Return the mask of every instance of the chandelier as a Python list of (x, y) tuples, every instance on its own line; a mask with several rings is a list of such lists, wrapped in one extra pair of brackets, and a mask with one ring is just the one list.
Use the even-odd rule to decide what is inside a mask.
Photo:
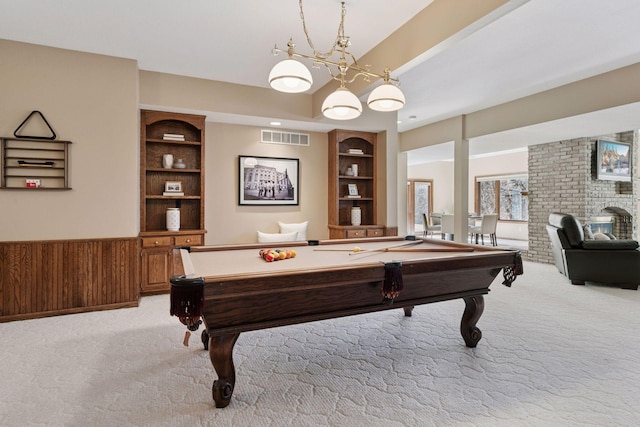
[(336, 39), (330, 51), (326, 53), (317, 52), (308, 33), (303, 11), (302, 0), (299, 0), (300, 14), (305, 35), (309, 46), (313, 52), (313, 56), (300, 53), (295, 51), (295, 45), (291, 38), (287, 44), (288, 50), (279, 49), (276, 45), (272, 51), (274, 56), (287, 52), (288, 58), (276, 64), (272, 69), (269, 76), (269, 83), (271, 87), (279, 91), (289, 93), (299, 93), (308, 90), (314, 83), (309, 69), (294, 58), (298, 57), (311, 60), (314, 68), (325, 67), (333, 79), (340, 83), (339, 88), (325, 99), (322, 105), (322, 112), (325, 117), (337, 120), (347, 120), (357, 118), (362, 113), (362, 105), (359, 99), (346, 86), (361, 76), (365, 82), (371, 82), (371, 78), (382, 79), (383, 84), (374, 89), (368, 97), (367, 104), (373, 110), (386, 112), (398, 110), (404, 106), (405, 98), (401, 90), (397, 87), (399, 83), (398, 79), (390, 77), (390, 71), (387, 67), (382, 74), (371, 72), (369, 65), (359, 66), (355, 58), (347, 49), (350, 45), (349, 37), (344, 35), (345, 1), (341, 2), (342, 6), (341, 18)]

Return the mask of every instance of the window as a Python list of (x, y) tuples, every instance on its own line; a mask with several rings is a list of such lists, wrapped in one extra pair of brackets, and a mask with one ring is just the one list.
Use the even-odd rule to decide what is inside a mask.
[(483, 215), (499, 213), (499, 219), (505, 221), (528, 221), (529, 217), (528, 212), (528, 176), (524, 174), (516, 175), (481, 177), (476, 177), (476, 191), (475, 195), (476, 205), (476, 211)]
[(408, 209), (408, 225), (413, 228), (409, 232), (415, 232), (417, 233), (423, 231), (423, 225), (422, 214), (429, 216), (433, 208), (433, 180), (409, 180)]

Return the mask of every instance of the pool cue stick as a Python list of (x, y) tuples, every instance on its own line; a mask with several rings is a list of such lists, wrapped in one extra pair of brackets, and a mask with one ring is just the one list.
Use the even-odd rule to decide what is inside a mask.
[(355, 250), (355, 247), (350, 249), (342, 248), (343, 249), (327, 248), (315, 248), (314, 251), (347, 252), (353, 252), (353, 254), (359, 253), (372, 252), (379, 252), (389, 248), (399, 247), (410, 246), (422, 243), (420, 239), (419, 241), (411, 241), (408, 243), (404, 242), (398, 245), (393, 245), (386, 248), (373, 249), (367, 250), (362, 249), (358, 250)]
[(320, 251), (339, 252), (354, 252), (354, 248), (348, 249), (338, 249), (320, 248), (315, 248), (314, 251)]
[(421, 244), (424, 242), (421, 240), (417, 240), (415, 241), (411, 241), (408, 243), (404, 243), (390, 246), (382, 248), (365, 250), (360, 250), (356, 252), (349, 253), (349, 255), (358, 255), (363, 253), (378, 252), (385, 252), (393, 248), (397, 248), (418, 245), (416, 244)]
[(384, 252), (472, 252), (476, 249), (472, 248), (389, 248)]

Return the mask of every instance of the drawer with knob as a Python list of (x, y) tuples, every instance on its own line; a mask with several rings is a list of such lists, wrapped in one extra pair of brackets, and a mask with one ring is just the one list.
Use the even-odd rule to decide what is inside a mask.
[(175, 245), (178, 246), (198, 246), (203, 244), (202, 237), (202, 235), (185, 235), (181, 236), (175, 236)]
[(384, 236), (384, 229), (382, 228), (368, 228), (366, 231), (366, 237), (379, 237)]
[(156, 247), (169, 246), (173, 246), (173, 237), (169, 236), (158, 236), (154, 237), (148, 237), (142, 238), (142, 247), (145, 248)]

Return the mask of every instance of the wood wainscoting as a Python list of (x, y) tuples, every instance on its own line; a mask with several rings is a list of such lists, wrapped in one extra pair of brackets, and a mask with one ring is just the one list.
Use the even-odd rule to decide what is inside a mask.
[(139, 287), (139, 255), (140, 251), (138, 238), (110, 238), (104, 239), (37, 241), (0, 242), (0, 322), (18, 320), (98, 310), (137, 306), (140, 294)]

